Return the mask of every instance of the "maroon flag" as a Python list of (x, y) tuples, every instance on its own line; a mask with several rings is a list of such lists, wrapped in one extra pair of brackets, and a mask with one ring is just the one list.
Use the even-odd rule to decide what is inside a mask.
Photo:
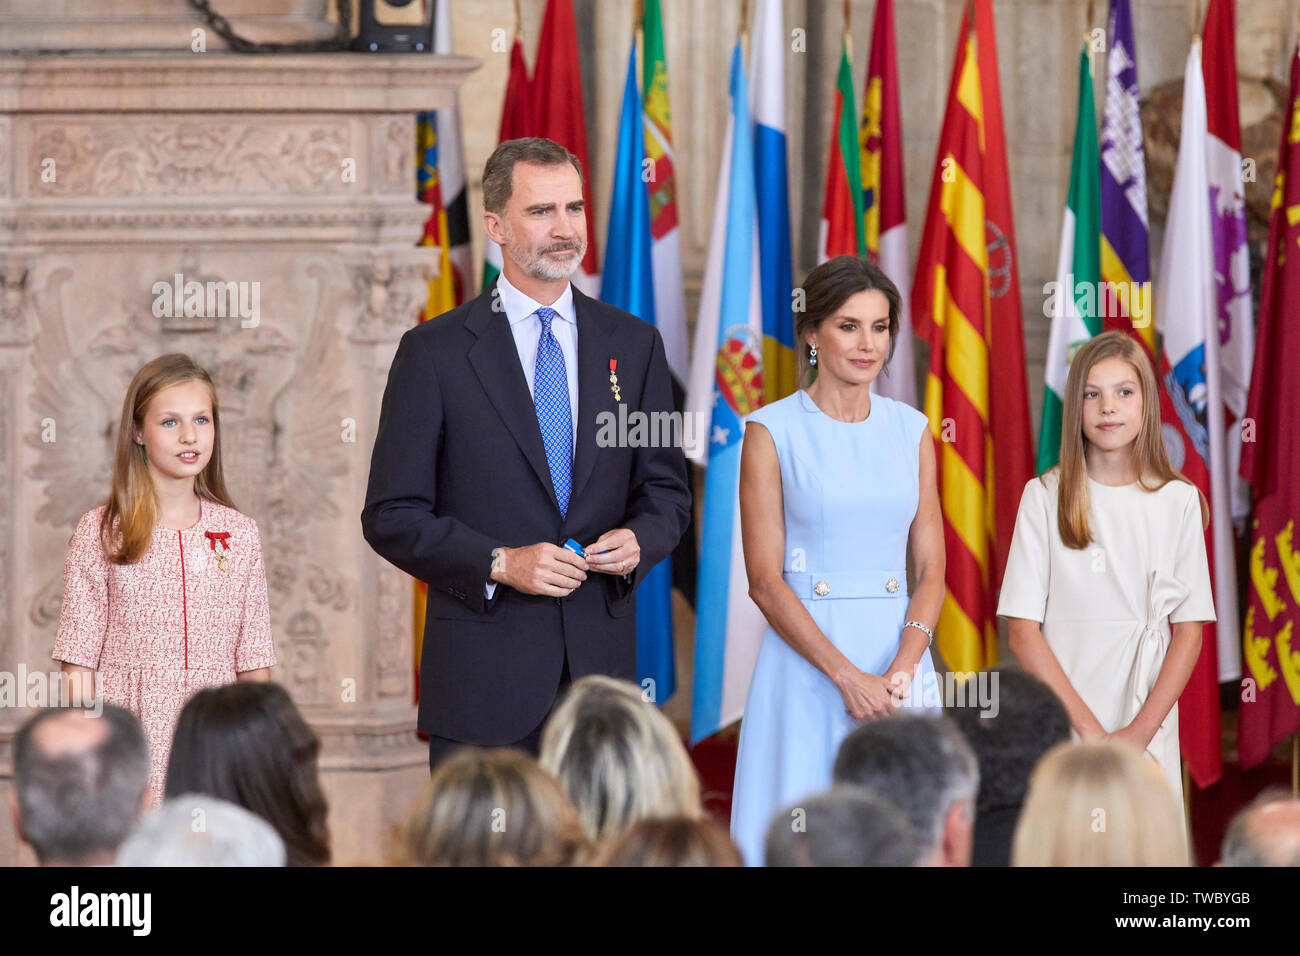
[(1300, 541), (1294, 536), (1300, 511), (1300, 376), (1294, 373), (1295, 356), (1300, 353), (1300, 316), (1294, 304), (1300, 300), (1300, 130), (1300, 46), (1291, 57), (1289, 115), (1284, 117), (1272, 209), (1268, 249), (1263, 271), (1261, 304), (1246, 417), (1243, 422), (1241, 474), (1252, 486), (1254, 511), (1248, 604), (1243, 635), (1243, 673), (1238, 735), (1240, 762), (1245, 769), (1263, 762), (1276, 744), (1300, 728)]

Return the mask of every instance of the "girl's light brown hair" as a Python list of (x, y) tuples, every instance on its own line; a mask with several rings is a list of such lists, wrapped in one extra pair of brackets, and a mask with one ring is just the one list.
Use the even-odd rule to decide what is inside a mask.
[(436, 768), (407, 821), (397, 858), (400, 863), (428, 866), (562, 866), (580, 862), (587, 850), (587, 842), (579, 817), (557, 782), (530, 756), (514, 748), (484, 750), (468, 746), (458, 750)]
[(725, 830), (712, 820), (683, 817), (641, 819), (604, 846), (595, 860), (595, 865), (609, 867), (740, 867), (744, 865), (742, 855)]
[[(1121, 358), (1132, 367), (1140, 383), (1143, 405), (1141, 426), (1131, 452), (1139, 483), (1146, 491), (1156, 491), (1172, 480), (1188, 481), (1169, 462), (1162, 435), (1157, 384), (1150, 359), (1135, 339), (1119, 331), (1108, 331), (1089, 340), (1076, 354), (1070, 364), (1063, 405), (1058, 489), (1058, 530), (1064, 544), (1071, 549), (1083, 549), (1093, 541), (1088, 518), (1090, 500), (1085, 452), (1087, 442), (1083, 432), (1083, 402), (1088, 376), (1095, 365), (1110, 358)], [(1202, 495), (1203, 521), (1208, 510)]]
[(159, 514), (157, 497), (149, 471), (145, 447), (133, 441), (135, 430), (143, 428), (145, 415), (154, 396), (170, 387), (197, 380), (207, 385), (211, 398), (213, 445), (209, 462), (195, 478), (195, 492), (200, 497), (234, 508), (224, 482), (221, 459), (221, 429), (216, 391), (208, 372), (186, 354), (172, 353), (154, 359), (143, 366), (132, 379), (124, 400), (116, 445), (110, 494), (101, 520), (100, 537), (107, 560), (115, 564), (130, 564), (139, 560), (148, 548)]

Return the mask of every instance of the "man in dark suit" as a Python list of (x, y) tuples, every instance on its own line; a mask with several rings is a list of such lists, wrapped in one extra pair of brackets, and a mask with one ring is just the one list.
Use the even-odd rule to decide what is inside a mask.
[[(577, 157), (549, 139), (531, 138), (503, 142), (488, 160), (483, 177), (485, 232), (502, 247), (504, 268), (496, 283), (471, 302), (410, 329), (399, 342), (384, 394), (362, 519), (363, 535), (378, 554), (428, 585), (418, 728), (429, 734), (431, 768), (460, 744), (513, 745), (536, 754), (543, 722), (569, 680), (597, 673), (636, 681), (635, 589), (644, 574), (672, 551), (687, 525), (691, 504), (682, 449), (609, 440), (601, 424), (618, 418), (619, 405), (647, 414), (672, 412), (671, 380), (662, 341), (653, 325), (580, 293), (568, 283), (584, 256), (587, 243), (581, 172)], [(585, 558), (559, 545), (571, 537), (584, 547)]]

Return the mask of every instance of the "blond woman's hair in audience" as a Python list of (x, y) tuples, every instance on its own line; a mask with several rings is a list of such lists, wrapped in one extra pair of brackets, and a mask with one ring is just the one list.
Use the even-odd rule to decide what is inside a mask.
[(643, 819), (605, 845), (595, 862), (600, 866), (630, 867), (743, 867), (743, 857), (724, 829), (710, 820), (673, 817)]
[(576, 681), (546, 723), (541, 740), (541, 765), (556, 777), (574, 805), (589, 837), (595, 842), (609, 839), (643, 818), (677, 816), (698, 819), (703, 816), (698, 778), (683, 744), (671, 722), (630, 683), (595, 674)]
[(509, 748), (485, 750), (465, 746), (437, 767), (421, 794), (406, 824), (399, 862), (430, 866), (560, 866), (578, 862), (585, 853), (587, 842), (576, 813), (556, 782), (528, 754)]
[(1066, 742), (1049, 749), (1034, 771), (1013, 840), (1012, 866), (1188, 866), (1183, 810), (1155, 761), (1132, 745), (1122, 741), (1094, 740), (1080, 743)]

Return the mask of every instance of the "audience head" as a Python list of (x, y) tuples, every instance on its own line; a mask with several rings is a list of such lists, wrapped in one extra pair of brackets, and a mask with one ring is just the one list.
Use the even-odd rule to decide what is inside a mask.
[(531, 757), (516, 749), (460, 748), (436, 768), (407, 822), (403, 851), (407, 863), (432, 866), (554, 866), (574, 863), (585, 849), (587, 841), (577, 814), (555, 780)]
[(1237, 867), (1300, 867), (1300, 801), (1291, 796), (1290, 791), (1279, 788), (1270, 788), (1257, 797), (1234, 817), (1226, 832), (1221, 851), (1221, 861), (1224, 866)]
[(972, 707), (958, 707), (945, 711), (965, 737), (977, 760), (979, 771), (979, 789), (976, 806), (977, 816), (1004, 809), (1017, 809), (1023, 804), (1032, 772), (1045, 753), (1057, 744), (1070, 740), (1070, 723), (1063, 704), (1046, 684), (1021, 669), (1003, 669), (997, 672), (997, 710), (991, 713)]
[(777, 814), (771, 822), (765, 839), (765, 865), (771, 867), (800, 866), (923, 866), (927, 855), (903, 813), (881, 796), (863, 787), (837, 787), (823, 793), (809, 797)]
[(78, 708), (49, 708), (34, 715), (17, 732), (13, 741), (14, 785), (10, 803), (16, 832), (32, 846), (41, 865), (113, 863), (114, 856), (147, 805), (150, 764), (147, 741), (137, 717), (121, 707), (103, 702), (101, 714)]
[(631, 826), (607, 845), (597, 861), (597, 865), (622, 867), (743, 867), (743, 857), (724, 829), (712, 821), (680, 817), (644, 819)]
[(974, 754), (957, 728), (943, 716), (898, 712), (861, 724), (846, 737), (839, 749), (833, 769), (834, 784), (868, 787), (904, 811), (929, 862), (934, 865), (968, 866), (970, 858), (979, 772)]
[(284, 842), (289, 866), (328, 864), (331, 855), (326, 824), (327, 805), (316, 772), (320, 744), (283, 687), (270, 682), (240, 681), (197, 692), (182, 709), (174, 735), (165, 789), (167, 798), (189, 793), (206, 794), (244, 807), (269, 822)]
[(1141, 750), (1122, 741), (1094, 740), (1056, 745), (1044, 758), (1034, 772), (1013, 840), (1012, 865), (1019, 866), (1188, 866), (1183, 810), (1157, 764)]
[(260, 817), (241, 807), (223, 800), (200, 794), (185, 794), (166, 799), (158, 809), (148, 815), (122, 846), (118, 862), (123, 866), (167, 867), (178, 866), (207, 867), (284, 866), (286, 862), (285, 846), (273, 827)]
[(574, 805), (590, 840), (601, 841), (616, 835), (636, 821), (649, 817), (685, 816), (694, 820), (702, 817), (699, 782), (684, 745), (670, 721), (630, 683), (595, 674), (576, 681), (546, 723), (541, 740), (541, 765), (556, 777)]

